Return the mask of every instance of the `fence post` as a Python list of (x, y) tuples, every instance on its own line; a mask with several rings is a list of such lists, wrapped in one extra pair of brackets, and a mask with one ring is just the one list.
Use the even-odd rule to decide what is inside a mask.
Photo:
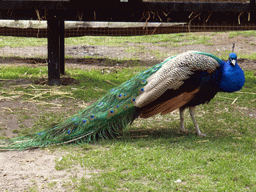
[(60, 72), (63, 76), (65, 73), (65, 22), (64, 20), (60, 20), (59, 23), (60, 40)]
[(256, 0), (250, 0), (250, 8), (252, 12), (256, 12)]
[(51, 85), (60, 85), (60, 36), (59, 21), (56, 14), (50, 13), (48, 18), (47, 19), (48, 29), (47, 27), (48, 45), (48, 84)]

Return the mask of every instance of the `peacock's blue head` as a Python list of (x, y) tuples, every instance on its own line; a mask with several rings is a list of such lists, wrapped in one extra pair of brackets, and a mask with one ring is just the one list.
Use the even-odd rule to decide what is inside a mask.
[(228, 60), (230, 64), (233, 64), (231, 65), (235, 66), (237, 62), (237, 55), (234, 53), (230, 53), (229, 56), (229, 60)]
[(243, 86), (245, 82), (245, 78), (243, 70), (241, 69), (237, 63), (237, 57), (235, 53), (230, 53), (229, 56), (228, 62), (224, 62), (224, 65), (222, 73), (223, 73), (222, 76), (220, 84), (220, 91), (225, 92), (232, 92), (240, 90)]

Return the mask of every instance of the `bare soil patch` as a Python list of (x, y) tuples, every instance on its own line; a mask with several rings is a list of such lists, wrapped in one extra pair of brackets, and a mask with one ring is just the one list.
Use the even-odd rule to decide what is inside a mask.
[[(53, 153), (46, 149), (34, 149), (36, 150), (18, 151), (0, 151), (0, 191), (26, 191), (30, 189), (34, 189), (37, 191), (67, 191), (69, 188), (72, 192), (71, 177), (75, 177), (79, 178), (84, 177), (91, 177), (91, 171), (86, 170), (79, 166), (74, 167), (68, 172), (64, 170), (58, 171), (55, 168), (55, 161), (61, 160), (61, 156), (65, 154), (57, 150)], [(34, 124), (36, 119), (44, 112), (55, 112), (57, 113), (72, 110), (76, 113), (79, 109), (83, 108), (83, 103), (80, 101), (64, 101), (58, 100), (50, 101), (51, 105), (47, 106), (39, 102), (27, 102), (19, 99), (11, 100), (0, 100), (0, 133), (10, 137), (17, 137), (15, 130), (20, 130), (24, 127), (30, 127)], [(25, 119), (26, 120), (20, 118), (26, 114), (29, 118)], [(50, 183), (54, 183), (53, 187)], [(20, 81), (18, 82), (22, 83), (24, 82)]]
[[(60, 81), (60, 84), (65, 86), (70, 85), (80, 84), (78, 83), (80, 82), (72, 78), (68, 77), (62, 77)], [(43, 85), (48, 83), (48, 79), (46, 78), (40, 78), (36, 80), (35, 79), (34, 83), (37, 84)]]
[[(72, 187), (71, 182), (72, 177), (78, 178), (87, 177), (87, 178), (91, 177), (92, 171), (86, 170), (78, 166), (72, 167), (68, 173), (66, 170), (55, 170), (55, 161), (61, 161), (61, 156), (64, 155), (63, 152), (55, 152), (53, 153), (46, 149), (44, 150), (38, 149), (40, 150), (15, 151), (0, 152), (0, 191), (26, 191), (29, 189), (34, 189), (37, 191), (67, 191), (67, 189), (72, 191)], [(55, 183), (52, 188), (51, 183)]]

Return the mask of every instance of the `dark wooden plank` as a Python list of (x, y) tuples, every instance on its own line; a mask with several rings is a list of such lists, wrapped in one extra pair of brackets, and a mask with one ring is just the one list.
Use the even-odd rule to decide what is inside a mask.
[(70, 0), (0, 0), (0, 1), (7, 2), (5, 1), (10, 2), (70, 2)]
[(63, 76), (65, 73), (65, 22), (64, 20), (60, 20), (59, 23), (59, 31), (60, 35), (59, 33), (60, 43), (60, 72)]
[(64, 6), (64, 2), (65, 3), (71, 4), (67, 1), (0, 1), (0, 9), (15, 10), (66, 10), (68, 9)]
[(250, 0), (250, 12), (254, 12), (255, 14), (256, 10), (256, 0)]
[(235, 12), (241, 12), (248, 11), (251, 4), (247, 3), (240, 3), (234, 2), (236, 3), (224, 2), (220, 3), (214, 2), (146, 2), (144, 3), (143, 4), (143, 9), (147, 9), (151, 11), (212, 11), (217, 12), (219, 11), (224, 12), (228, 11)]
[(59, 22), (56, 18), (55, 15), (51, 15), (51, 16), (48, 21), (48, 84), (51, 85), (60, 85), (60, 43), (59, 26)]
[(235, 12), (244, 12), (249, 11), (250, 7), (250, 3), (243, 3), (233, 2), (235, 3), (225, 2), (220, 3), (218, 2), (141, 2), (131, 1), (125, 2), (121, 2), (116, 0), (108, 1), (76, 1), (70, 1), (72, 2), (64, 1), (0, 1), (0, 9), (23, 9), (30, 10), (28, 9), (50, 10), (54, 9), (59, 10), (101, 10), (103, 9), (107, 11), (114, 10), (118, 11), (119, 9), (126, 11), (134, 12), (135, 10), (140, 11), (201, 11), (212, 11), (216, 12), (220, 11), (224, 12), (228, 11)]

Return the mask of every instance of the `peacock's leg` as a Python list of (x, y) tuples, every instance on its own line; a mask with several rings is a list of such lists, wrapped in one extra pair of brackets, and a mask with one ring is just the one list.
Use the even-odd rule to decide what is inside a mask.
[(195, 112), (196, 106), (191, 106), (193, 107), (189, 107), (189, 111), (195, 127), (197, 135), (201, 136), (202, 137), (206, 136), (206, 134), (201, 133), (195, 117)]
[(186, 132), (186, 129), (184, 127), (184, 112), (185, 108), (181, 107), (180, 109), (179, 107), (180, 117), (180, 132)]

